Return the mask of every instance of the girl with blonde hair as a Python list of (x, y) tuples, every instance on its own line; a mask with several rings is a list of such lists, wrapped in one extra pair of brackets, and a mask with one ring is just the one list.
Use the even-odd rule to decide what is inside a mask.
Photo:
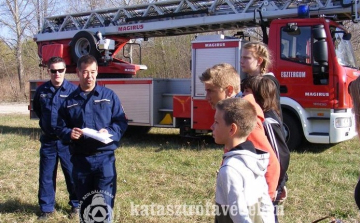
[[(242, 82), (248, 78), (254, 76), (265, 76), (272, 80), (275, 84), (277, 89), (276, 94), (276, 100), (278, 101), (278, 105), (280, 110), (280, 117), (282, 121), (282, 115), (280, 103), (280, 85), (274, 74), (272, 72), (268, 72), (269, 67), (271, 67), (271, 54), (268, 48), (264, 43), (260, 42), (247, 42), (242, 46), (241, 55), (240, 65), (242, 72), (246, 73), (247, 77)], [(243, 92), (243, 85), (241, 88)]]
[(271, 54), (267, 47), (264, 43), (258, 42), (249, 42), (245, 44), (244, 44), (242, 48), (240, 65), (243, 72), (247, 73), (248, 76), (269, 75), (275, 76), (271, 73), (268, 73), (268, 69), (271, 65)]

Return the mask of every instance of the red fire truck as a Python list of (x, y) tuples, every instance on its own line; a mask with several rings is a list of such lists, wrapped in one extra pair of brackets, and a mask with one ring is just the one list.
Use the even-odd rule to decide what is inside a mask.
[[(353, 50), (350, 40), (351, 36), (340, 22), (344, 20), (359, 21), (359, 6), (355, 0), (350, 3), (344, 0), (313, 0), (304, 2), (300, 1), (265, 1), (253, 0), (249, 1), (185, 0), (174, 0), (102, 10), (49, 17), (45, 19), (42, 31), (34, 37), (38, 45), (38, 52), (43, 65), (52, 56), (60, 56), (65, 58), (68, 72), (75, 72), (76, 61), (83, 55), (90, 54), (96, 57), (99, 63), (99, 76), (98, 83), (114, 90), (119, 96), (126, 110), (130, 126), (179, 128), (181, 136), (209, 132), (214, 113), (206, 100), (204, 87), (198, 78), (205, 69), (215, 64), (226, 62), (232, 64), (244, 78), (240, 68), (240, 55), (243, 39), (221, 35), (199, 35), (192, 43), (192, 72), (191, 79), (133, 78), (137, 71), (147, 68), (143, 65), (131, 64), (114, 57), (131, 39), (179, 35), (236, 29), (258, 26), (263, 30), (263, 41), (267, 43), (273, 55), (272, 71), (280, 82), (282, 112), (288, 136), (287, 141), (290, 148), (294, 149), (305, 139), (312, 143), (336, 143), (355, 137), (354, 120), (351, 110), (352, 104), (347, 90), (348, 84), (360, 74), (356, 64)], [(31, 95), (43, 81), (30, 81)], [(30, 117), (36, 117), (32, 112)]]

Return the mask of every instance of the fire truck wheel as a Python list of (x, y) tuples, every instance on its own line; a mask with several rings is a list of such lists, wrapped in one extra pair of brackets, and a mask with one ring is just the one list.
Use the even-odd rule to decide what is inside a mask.
[(81, 31), (77, 33), (76, 33), (72, 40), (71, 41), (70, 45), (71, 51), (71, 56), (74, 63), (77, 63), (78, 59), (83, 56), (85, 55), (89, 55), (89, 54), (93, 56), (98, 60), (101, 56), (99, 51), (97, 49), (96, 44), (97, 40), (93, 34), (87, 31)]
[(289, 114), (289, 113), (284, 112), (283, 115), (283, 120), (286, 133), (286, 142), (289, 149), (290, 150), (295, 150), (299, 147), (302, 142), (303, 138), (303, 134), (300, 122), (294, 116)]

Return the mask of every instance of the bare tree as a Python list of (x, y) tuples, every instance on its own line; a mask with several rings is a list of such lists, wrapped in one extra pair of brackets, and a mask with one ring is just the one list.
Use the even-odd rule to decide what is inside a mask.
[[(49, 13), (53, 12), (56, 5), (58, 5), (56, 1), (42, 0), (31, 0), (32, 5), (33, 5), (36, 21), (37, 22), (33, 24), (30, 27), (32, 35), (34, 35), (41, 31), (43, 23), (45, 17), (47, 17)], [(36, 60), (39, 61), (39, 58), (37, 54), (37, 47), (35, 43), (35, 48), (29, 47), (27, 47), (27, 51), (33, 52), (33, 54), (29, 53), (28, 54), (28, 58), (29, 56), (32, 60)], [(36, 71), (33, 73), (37, 73), (40, 80), (44, 75), (44, 71), (41, 67), (37, 66), (37, 72)]]
[(114, 7), (119, 7), (123, 6), (124, 2), (128, 2), (127, 1), (113, 0), (70, 0), (66, 1), (68, 2), (67, 13), (72, 13), (88, 11), (99, 9), (109, 8)]
[(342, 23), (347, 30), (349, 32), (352, 34), (351, 38), (351, 42), (353, 46), (354, 54), (355, 52), (355, 57), (357, 61), (357, 66), (360, 66), (360, 36), (358, 35), (357, 35), (360, 31), (360, 25), (359, 23), (355, 23), (351, 21), (346, 21)]
[(143, 60), (142, 63), (148, 67), (148, 70), (142, 71), (137, 76), (142, 77), (148, 76), (162, 78), (190, 78), (190, 69), (191, 47), (191, 41), (195, 39), (195, 35), (182, 35), (184, 36), (168, 37), (161, 37), (151, 38), (146, 42), (142, 42), (142, 56)]
[(17, 73), (19, 82), (20, 92), (25, 96), (25, 90), (24, 69), (23, 64), (22, 45), (23, 41), (30, 35), (27, 32), (33, 18), (34, 18), (33, 11), (30, 6), (28, 1), (24, 0), (5, 0), (0, 6), (2, 11), (6, 12), (0, 19), (0, 24), (5, 27), (9, 32), (6, 38), (3, 33), (0, 34), (2, 39), (13, 49), (16, 57), (16, 61)]
[(16, 81), (17, 80), (11, 77), (15, 75), (14, 69), (15, 67), (12, 61), (14, 61), (14, 55), (11, 49), (4, 43), (0, 41), (0, 77), (1, 83), (5, 86), (7, 86), (6, 89), (2, 88), (0, 92), (0, 101), (15, 100), (15, 102), (18, 98), (18, 89)]

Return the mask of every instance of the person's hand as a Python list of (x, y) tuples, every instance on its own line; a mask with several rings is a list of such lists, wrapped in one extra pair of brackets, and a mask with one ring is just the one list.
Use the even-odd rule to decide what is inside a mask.
[(71, 138), (72, 140), (76, 140), (82, 137), (83, 134), (82, 129), (78, 128), (76, 128), (76, 127), (72, 129), (71, 134)]
[(97, 132), (102, 133), (108, 133), (108, 130), (104, 128), (101, 129)]

